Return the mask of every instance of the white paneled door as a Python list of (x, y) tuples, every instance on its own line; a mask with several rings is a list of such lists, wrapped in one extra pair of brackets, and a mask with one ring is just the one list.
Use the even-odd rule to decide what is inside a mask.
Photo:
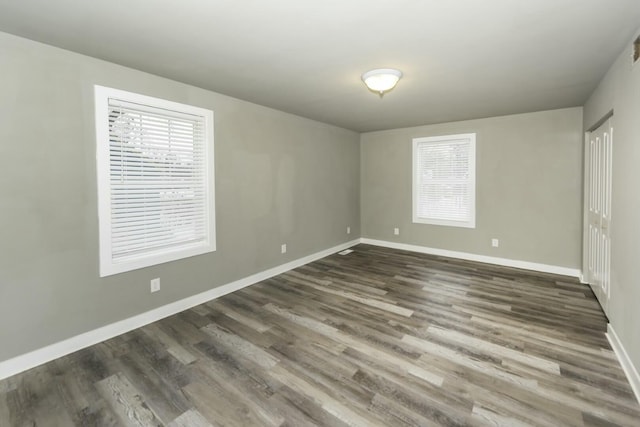
[(610, 261), (611, 241), (610, 237), (611, 221), (612, 155), (613, 129), (612, 118), (608, 118), (601, 126), (587, 134), (585, 156), (585, 249), (585, 278), (592, 288), (606, 315), (608, 315), (608, 306), (610, 294)]

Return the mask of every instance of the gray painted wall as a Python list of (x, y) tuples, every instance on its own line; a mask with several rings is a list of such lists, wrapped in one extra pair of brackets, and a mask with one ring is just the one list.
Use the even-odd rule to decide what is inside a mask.
[(640, 371), (640, 282), (638, 276), (638, 264), (640, 253), (640, 192), (638, 188), (640, 181), (640, 62), (633, 66), (631, 60), (631, 40), (589, 99), (584, 108), (584, 130), (589, 129), (601, 119), (610, 110), (614, 109), (612, 200), (611, 249), (611, 269), (610, 322), (620, 339), (636, 369)]
[[(361, 135), (361, 208), (363, 237), (449, 250), (573, 268), (581, 268), (582, 195), (582, 108), (564, 109), (367, 133)], [(476, 132), (476, 228), (472, 229), (412, 223), (412, 138)], [(491, 247), (491, 238), (498, 238), (501, 244), (498, 248)], [(393, 236), (393, 227), (400, 227), (400, 236)]]
[[(0, 33), (0, 257), (0, 361), (126, 318), (344, 242), (359, 235), (359, 134), (351, 132), (56, 48)], [(98, 273), (98, 239), (93, 92), (94, 83), (204, 107), (215, 111), (215, 145), (217, 228), (217, 252), (100, 279)], [(163, 290), (149, 294), (149, 280), (160, 276)], [(280, 255), (280, 244), (288, 244), (288, 254)], [(347, 237), (346, 226), (351, 226), (352, 234)]]

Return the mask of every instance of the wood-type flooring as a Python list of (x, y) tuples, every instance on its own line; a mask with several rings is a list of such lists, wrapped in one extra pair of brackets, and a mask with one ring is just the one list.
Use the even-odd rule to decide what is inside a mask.
[(359, 244), (351, 255), (333, 255), (33, 369), (0, 382), (0, 426), (371, 426), (526, 426), (640, 426), (640, 408), (605, 336), (606, 320), (588, 286), (567, 277), (524, 271)]

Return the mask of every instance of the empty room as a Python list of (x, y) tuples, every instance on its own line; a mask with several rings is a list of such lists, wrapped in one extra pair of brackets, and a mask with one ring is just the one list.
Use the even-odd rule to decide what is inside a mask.
[(0, 0), (0, 426), (640, 426), (640, 245), (640, 0), (356, 0), (330, 1), (183, 0), (85, 1), (73, 0)]

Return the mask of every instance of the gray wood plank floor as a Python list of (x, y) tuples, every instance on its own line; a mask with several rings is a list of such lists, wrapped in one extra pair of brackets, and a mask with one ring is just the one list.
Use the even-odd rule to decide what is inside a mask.
[(605, 337), (606, 320), (589, 288), (570, 278), (522, 271), (359, 244), (352, 254), (331, 256), (15, 376), (0, 382), (0, 426), (339, 426), (524, 425), (545, 426), (640, 426), (640, 408)]

